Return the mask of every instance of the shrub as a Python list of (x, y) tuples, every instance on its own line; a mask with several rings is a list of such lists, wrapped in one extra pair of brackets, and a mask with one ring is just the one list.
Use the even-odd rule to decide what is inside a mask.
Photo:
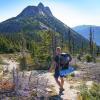
[(85, 84), (80, 85), (78, 88), (80, 91), (81, 97), (82, 95), (82, 100), (100, 100), (100, 83), (93, 83), (92, 87), (89, 89), (88, 88)]
[(80, 54), (78, 54), (76, 55), (77, 59), (81, 61), (81, 59), (82, 55)]
[(100, 100), (100, 83), (94, 83), (90, 90), (91, 91), (89, 91), (93, 98), (93, 100)]
[(0, 56), (0, 65), (2, 62), (2, 60)]
[(22, 57), (21, 59), (20, 57), (20, 70), (26, 70), (27, 68), (27, 66), (26, 57)]
[(87, 54), (83, 56), (82, 60), (87, 62), (91, 62), (93, 58), (90, 54)]
[(17, 60), (20, 64), (20, 69), (23, 70), (32, 70), (33, 66), (34, 65), (35, 65), (34, 59), (33, 59), (31, 55), (27, 53), (24, 57), (19, 56), (17, 59)]

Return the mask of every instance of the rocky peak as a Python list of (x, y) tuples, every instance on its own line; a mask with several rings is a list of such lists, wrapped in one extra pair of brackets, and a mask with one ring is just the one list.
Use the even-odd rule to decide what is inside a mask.
[(51, 11), (49, 7), (45, 7), (45, 13), (50, 16), (53, 16)]
[(53, 16), (49, 8), (50, 7), (44, 7), (44, 6), (41, 2), (37, 5), (39, 6), (29, 6), (24, 9), (17, 17), (24, 17), (33, 16), (37, 16), (38, 14), (41, 15)]
[(40, 2), (37, 7), (40, 9), (44, 9), (44, 5)]

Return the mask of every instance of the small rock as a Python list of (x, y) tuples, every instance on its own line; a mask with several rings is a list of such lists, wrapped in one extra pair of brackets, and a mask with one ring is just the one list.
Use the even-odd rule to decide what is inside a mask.
[(52, 92), (53, 91), (49, 88), (46, 88), (47, 93), (48, 92)]

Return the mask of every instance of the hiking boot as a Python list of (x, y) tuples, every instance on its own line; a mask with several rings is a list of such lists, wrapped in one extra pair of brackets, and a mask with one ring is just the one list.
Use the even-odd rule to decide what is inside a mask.
[(63, 93), (64, 89), (62, 88), (60, 88), (59, 91), (59, 95), (65, 95)]
[(58, 89), (62, 92), (66, 89), (63, 88)]

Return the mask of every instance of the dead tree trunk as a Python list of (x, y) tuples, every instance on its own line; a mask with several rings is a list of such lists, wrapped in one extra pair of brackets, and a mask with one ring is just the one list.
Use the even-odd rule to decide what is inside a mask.
[(56, 39), (55, 32), (51, 31), (51, 37), (52, 41), (51, 46), (52, 47), (53, 57), (55, 56), (56, 43)]
[(71, 31), (69, 27), (68, 34), (68, 45), (69, 53), (71, 53)]
[(89, 43), (90, 53), (93, 57), (93, 37), (92, 28), (90, 27), (89, 39)]

